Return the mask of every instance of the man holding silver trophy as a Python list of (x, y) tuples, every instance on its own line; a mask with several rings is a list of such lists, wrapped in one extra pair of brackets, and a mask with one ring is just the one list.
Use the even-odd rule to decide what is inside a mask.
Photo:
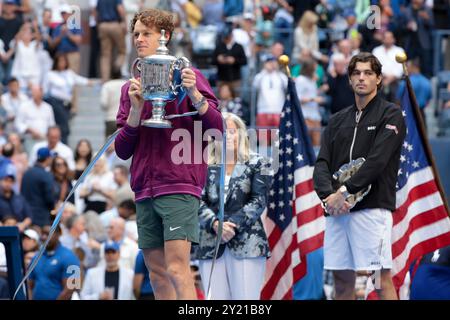
[[(131, 23), (131, 30), (138, 56), (138, 60), (133, 67), (133, 78), (122, 87), (119, 113), (116, 118), (118, 127), (122, 129), (115, 140), (116, 154), (123, 159), (133, 158), (130, 170), (131, 174), (131, 186), (135, 194), (137, 211), (138, 243), (144, 254), (145, 261), (150, 273), (151, 283), (154, 290), (156, 299), (197, 299), (193, 279), (190, 273), (190, 251), (192, 242), (198, 242), (199, 233), (198, 213), (199, 201), (206, 180), (207, 166), (203, 157), (203, 151), (207, 145), (206, 135), (211, 132), (220, 135), (223, 131), (222, 116), (217, 108), (218, 102), (204, 76), (196, 69), (190, 67), (189, 61), (185, 58), (178, 59), (169, 55), (165, 44), (169, 41), (174, 29), (174, 25), (171, 13), (155, 9), (149, 9), (136, 14)], [(180, 136), (185, 139), (180, 142)], [(180, 152), (180, 145), (184, 146)]]
[(342, 110), (331, 117), (322, 137), (322, 141), (313, 176), (315, 189), (324, 206), (326, 214), (326, 224), (324, 246), (324, 269), (333, 270), (336, 299), (355, 299), (355, 285), (356, 271), (375, 271), (379, 281), (374, 285), (381, 299), (397, 299), (390, 272), (392, 265), (391, 243), (392, 213), (395, 209), (396, 185), (401, 148), (406, 134), (406, 127), (400, 107), (381, 99), (377, 94), (382, 82), (382, 66), (376, 57), (370, 53), (362, 52), (353, 57), (349, 63), (348, 72), (350, 84), (354, 92), (356, 104)]

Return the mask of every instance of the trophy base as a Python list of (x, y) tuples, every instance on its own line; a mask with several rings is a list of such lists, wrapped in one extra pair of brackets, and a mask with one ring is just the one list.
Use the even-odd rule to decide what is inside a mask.
[(146, 127), (159, 128), (172, 128), (171, 122), (169, 120), (161, 119), (156, 120), (154, 119), (147, 119), (141, 121), (141, 125)]

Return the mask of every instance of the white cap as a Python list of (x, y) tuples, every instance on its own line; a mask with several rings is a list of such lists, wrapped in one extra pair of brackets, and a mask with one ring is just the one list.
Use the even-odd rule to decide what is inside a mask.
[(250, 12), (246, 12), (243, 14), (243, 18), (246, 19), (251, 20), (255, 20), (254, 14)]
[(71, 6), (67, 4), (64, 4), (60, 6), (59, 10), (61, 14), (64, 12), (72, 14), (73, 12), (73, 10)]
[(24, 231), (24, 235), (38, 242), (39, 242), (39, 235), (35, 230), (31, 229), (27, 229)]

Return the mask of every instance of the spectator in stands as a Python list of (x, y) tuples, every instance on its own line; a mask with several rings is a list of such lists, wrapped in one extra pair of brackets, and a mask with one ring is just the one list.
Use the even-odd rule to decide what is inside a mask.
[[(72, 189), (72, 174), (68, 167), (67, 163), (63, 157), (57, 156), (54, 157), (51, 165), (50, 170), (54, 178), (54, 189), (55, 201), (56, 201), (54, 214), (56, 214), (60, 206), (64, 201), (69, 194)], [(75, 202), (75, 197), (73, 193), (68, 201), (74, 204)]]
[(74, 94), (75, 86), (80, 85), (93, 85), (93, 81), (79, 75), (69, 68), (69, 61), (66, 54), (57, 54), (54, 59), (52, 69), (48, 74), (43, 85), (44, 90), (47, 102), (52, 106), (56, 124), (61, 128), (61, 140), (64, 144), (68, 144), (68, 137), (70, 133), (69, 120), (71, 113), (75, 113), (76, 106), (72, 105), (73, 98)]
[(1, 96), (0, 101), (0, 105), (4, 108), (7, 113), (7, 120), (11, 125), (7, 125), (7, 130), (9, 131), (13, 130), (12, 125), (13, 124), (19, 109), (20, 105), (28, 101), (28, 97), (24, 93), (20, 91), (19, 83), (16, 78), (10, 78), (8, 82), (8, 91)]
[(47, 147), (54, 154), (64, 159), (67, 164), (70, 171), (75, 171), (75, 165), (73, 152), (70, 147), (69, 147), (61, 141), (61, 129), (57, 126), (50, 126), (47, 131), (47, 137), (46, 135), (47, 140), (35, 144), (30, 154), (30, 164), (34, 164), (35, 160), (36, 160), (37, 150), (43, 147)]
[(144, 256), (141, 249), (136, 257), (136, 260), (134, 272), (133, 285), (133, 291), (136, 299), (141, 300), (153, 300), (155, 299), (153, 291), (150, 280), (149, 272), (145, 264)]
[[(407, 65), (409, 76), (416, 99), (425, 125), (426, 125), (426, 120), (425, 109), (429, 103), (432, 97), (432, 85), (430, 80), (424, 76), (421, 72), (420, 66), (420, 62), (418, 58), (414, 59), (408, 60)], [(401, 96), (402, 98), (406, 85), (404, 80), (400, 84), (396, 95), (397, 101), (401, 101)]]
[(86, 275), (81, 292), (81, 300), (134, 300), (135, 298), (133, 294), (133, 270), (127, 267), (121, 266), (119, 263), (121, 249), (117, 243), (109, 242), (104, 245), (104, 254), (106, 262), (106, 265), (97, 267), (89, 270)]
[(67, 221), (73, 216), (78, 214), (77, 210), (74, 204), (69, 202), (65, 205), (59, 224), (60, 225), (62, 232), (63, 235), (69, 232), (66, 226), (67, 225)]
[(300, 58), (301, 52), (306, 49), (310, 51), (315, 60), (327, 63), (328, 57), (322, 54), (319, 50), (319, 41), (317, 28), (318, 16), (312, 11), (306, 11), (303, 15), (294, 31), (294, 45), (293, 52), (292, 56), (294, 61), (298, 61)]
[(427, 6), (424, 0), (412, 0), (411, 3), (404, 12), (404, 20), (402, 25), (406, 34), (405, 48), (408, 55), (409, 59), (413, 59), (419, 56), (421, 69), (424, 75), (428, 78), (432, 76), (432, 50), (433, 46), (432, 39), (432, 34), (434, 27), (434, 20), (432, 11)]
[[(76, 288), (75, 284), (80, 281), (80, 263), (78, 259), (72, 251), (60, 244), (59, 239), (61, 235), (61, 229), (57, 227), (43, 254), (32, 273), (28, 281), (29, 291), (29, 298), (33, 300), (70, 300), (72, 295)], [(43, 227), (41, 234), (41, 242), (46, 241), (51, 227), (47, 225)]]
[(202, 24), (207, 25), (212, 25), (216, 26), (218, 30), (222, 29), (224, 24), (223, 17), (223, 9), (224, 5), (223, 4), (223, 0), (205, 0), (202, 9), (203, 20)]
[[(300, 74), (302, 67), (306, 60), (307, 61), (314, 60), (311, 51), (307, 49), (303, 49), (301, 53), (299, 61), (299, 63), (294, 65), (291, 69), (291, 74), (294, 79), (298, 77)], [(317, 85), (319, 88), (323, 85), (326, 80), (326, 72), (322, 65), (320, 63), (316, 63), (315, 76)]]
[(0, 19), (0, 41), (3, 45), (3, 52), (5, 53), (0, 54), (0, 83), (7, 84), (10, 78), (13, 61), (13, 57), (14, 47), (12, 42), (16, 36), (20, 29), (24, 21), (18, 17), (15, 11), (15, 4), (14, 0), (5, 0), (3, 2)]
[(347, 69), (348, 65), (347, 61), (343, 55), (336, 55), (334, 61), (334, 69), (335, 73), (333, 75), (329, 74), (327, 78), (328, 80), (328, 90), (327, 94), (330, 98), (330, 107), (331, 115), (355, 103), (354, 100), (354, 94), (348, 80)]
[(234, 27), (232, 32), (234, 41), (239, 44), (243, 47), (246, 55), (247, 60), (247, 64), (242, 66), (241, 67), (242, 89), (246, 89), (249, 84), (250, 79), (250, 75), (252, 71), (255, 67), (255, 59), (254, 55), (255, 47), (255, 40), (254, 42), (255, 34), (254, 28), (255, 20), (253, 13), (245, 13), (241, 19), (240, 19), (238, 24)]
[(292, 0), (275, 0), (277, 3), (289, 12), (293, 14), (294, 20), (294, 24), (297, 24), (302, 16), (303, 16), (304, 12), (308, 10), (314, 10), (316, 6), (319, 2), (319, 0), (304, 0), (300, 1)]
[(274, 17), (274, 40), (283, 44), (285, 51), (288, 56), (291, 56), (293, 44), (293, 40), (292, 29), (294, 29), (294, 20), (292, 14), (284, 8), (280, 6), (277, 10)]
[(213, 64), (217, 66), (218, 70), (217, 75), (217, 86), (221, 86), (223, 83), (227, 83), (235, 90), (239, 90), (241, 86), (241, 67), (247, 63), (245, 52), (242, 46), (234, 41), (232, 31), (230, 26), (225, 28), (222, 34), (222, 39), (215, 49), (213, 55)]
[(11, 73), (12, 76), (18, 79), (20, 88), (24, 92), (28, 92), (30, 85), (41, 85), (42, 69), (39, 51), (42, 50), (42, 46), (40, 34), (36, 20), (32, 23), (28, 22), (23, 24), (17, 36), (15, 44), (15, 53)]
[(273, 35), (274, 28), (273, 24), (274, 14), (270, 7), (266, 5), (262, 5), (260, 9), (256, 10), (257, 16), (256, 14), (256, 19), (255, 32), (256, 30), (255, 38), (256, 50), (258, 51), (263, 50), (268, 48), (272, 45), (274, 40)]
[[(125, 221), (122, 217), (119, 217), (111, 219), (107, 232), (108, 236), (108, 241), (112, 241), (120, 245), (120, 257), (119, 264), (120, 266), (129, 268), (134, 270), (135, 263), (138, 252), (138, 248), (137, 243), (133, 240), (126, 236), (125, 231)], [(101, 263), (105, 263), (103, 250), (100, 250), (101, 256)], [(105, 243), (101, 245), (104, 247)]]
[(36, 253), (39, 249), (40, 241), (40, 235), (35, 229), (29, 228), (23, 232), (22, 243), (22, 248), (24, 256), (24, 264), (27, 268), (28, 267), (31, 260)]
[(382, 65), (383, 83), (383, 91), (386, 100), (390, 101), (394, 101), (396, 92), (397, 92), (398, 82), (401, 78), (403, 74), (403, 69), (402, 64), (398, 63), (395, 59), (396, 55), (405, 52), (402, 48), (395, 45), (395, 39), (394, 34), (390, 31), (386, 31), (383, 35), (383, 44), (375, 48), (372, 52), (378, 59)]
[(321, 124), (321, 119), (322, 119), (319, 108), (319, 105), (325, 102), (323, 97), (319, 93), (315, 77), (316, 62), (314, 60), (304, 61), (299, 77), (295, 81), (297, 93), (300, 101), (302, 111), (314, 148), (318, 150), (320, 146)]
[[(127, 31), (126, 16), (125, 8), (122, 3), (116, 0), (98, 0), (96, 10), (96, 14), (98, 29), (98, 34), (100, 41), (100, 68), (102, 81), (105, 82), (111, 78), (111, 67), (115, 72), (119, 72), (125, 60), (126, 54), (125, 36)], [(114, 60), (112, 55), (114, 48), (117, 50), (117, 55)]]
[(113, 179), (113, 173), (108, 168), (105, 157), (102, 155), (95, 164), (91, 173), (87, 177), (80, 191), (80, 198), (84, 198), (86, 204), (85, 211), (92, 210), (100, 214), (107, 209), (108, 201), (112, 200), (115, 192), (116, 186)]
[(249, 123), (250, 119), (249, 118), (249, 111), (247, 106), (244, 106), (242, 99), (236, 95), (232, 87), (229, 84), (225, 83), (219, 87), (219, 109), (223, 112), (227, 112), (235, 114), (244, 120), (244, 122)]
[[(127, 201), (134, 201), (134, 194), (131, 189), (129, 181), (129, 171), (127, 167), (123, 165), (116, 165), (113, 171), (114, 181), (118, 187), (114, 195), (113, 205), (110, 209), (105, 211), (100, 215), (100, 219), (104, 227), (107, 228), (112, 218), (119, 217), (119, 208), (122, 202)], [(137, 240), (137, 238), (133, 229), (133, 237), (130, 238)]]
[(84, 259), (80, 259), (81, 265), (84, 271), (85, 270), (96, 266), (99, 260), (100, 243), (90, 238), (86, 231), (86, 223), (84, 215), (74, 215), (66, 221), (66, 226), (67, 230), (60, 238), (60, 243), (65, 247), (75, 252), (80, 251), (83, 253)]
[(20, 106), (15, 122), (15, 126), (19, 134), (24, 135), (25, 139), (25, 150), (30, 151), (35, 144), (45, 139), (45, 136), (48, 131), (48, 128), (55, 125), (54, 113), (50, 105), (42, 100), (43, 94), (40, 86), (32, 86), (31, 90), (32, 100), (26, 102)]
[(103, 84), (100, 95), (100, 102), (102, 109), (106, 112), (105, 119), (105, 137), (106, 139), (117, 130), (116, 123), (115, 119), (117, 114), (120, 101), (120, 94), (122, 86), (126, 83), (126, 80), (122, 79), (120, 72), (113, 70), (111, 79)]
[(11, 160), (17, 170), (16, 175), (16, 181), (18, 190), (20, 190), (22, 179), (24, 173), (28, 168), (28, 155), (25, 151), (20, 137), (17, 133), (13, 132), (8, 135), (8, 141), (13, 144), (14, 148), (13, 149), (13, 153), (11, 157)]
[(73, 13), (73, 11), (70, 5), (64, 4), (59, 9), (63, 21), (52, 30), (52, 38), (49, 42), (50, 49), (53, 49), (56, 55), (61, 54), (66, 54), (67, 56), (69, 68), (77, 74), (80, 74), (80, 61), (81, 57), (80, 52), (80, 47), (82, 40), (82, 31), (81, 26), (74, 23), (69, 23), (69, 19)]
[(134, 194), (131, 188), (129, 181), (129, 171), (127, 167), (123, 165), (116, 165), (113, 170), (114, 180), (117, 186), (114, 197), (116, 206), (122, 202), (129, 199), (134, 200)]
[(97, 0), (89, 0), (89, 26), (90, 30), (89, 34), (90, 40), (89, 61), (89, 65), (88, 78), (98, 78), (100, 74), (99, 68), (100, 46), (100, 42), (98, 36), (98, 27), (96, 19), (96, 12)]
[[(4, 119), (0, 119), (0, 150), (7, 141), (7, 138), (5, 130), (6, 128), (6, 123), (2, 120)], [(1, 109), (1, 104), (0, 106), (0, 111)]]
[(242, 15), (244, 8), (244, 0), (223, 0), (223, 14), (225, 18), (230, 17)]
[(330, 62), (328, 66), (328, 70), (327, 70), (329, 74), (334, 75), (335, 73), (334, 65), (334, 61), (337, 55), (343, 55), (345, 59), (347, 64), (349, 63), (352, 57), (355, 53), (352, 50), (352, 44), (350, 40), (348, 39), (343, 39), (338, 42), (337, 47), (335, 51), (331, 56), (329, 60)]
[[(130, 68), (132, 63), (137, 56), (133, 50), (133, 35), (129, 32), (125, 31), (125, 48), (126, 46), (124, 62), (121, 69), (120, 73), (124, 76), (128, 78), (130, 75)], [(132, 20), (136, 12), (140, 12), (144, 8), (145, 4), (145, 0), (124, 0), (123, 4), (126, 15), (126, 25), (128, 26)], [(112, 79), (114, 79), (114, 74), (119, 73), (114, 70), (112, 72)]]
[(119, 216), (125, 220), (125, 235), (136, 242), (138, 241), (138, 237), (136, 217), (136, 207), (135, 203), (132, 199), (128, 199), (119, 203), (117, 208)]
[(14, 147), (12, 143), (7, 142), (1, 147), (0, 164), (0, 172), (10, 172), (15, 174), (16, 173), (16, 169), (11, 159), (12, 156), (14, 152)]
[(21, 193), (29, 203), (32, 211), (32, 219), (33, 223), (41, 227), (50, 224), (50, 211), (54, 209), (55, 205), (53, 189), (54, 182), (52, 174), (46, 171), (46, 168), (52, 163), (52, 156), (49, 149), (44, 147), (37, 151), (37, 160), (33, 167), (27, 170), (23, 176), (21, 188)]
[[(286, 96), (285, 92), (287, 87), (287, 76), (279, 70), (278, 63), (273, 55), (267, 55), (263, 58), (264, 64), (264, 68), (255, 77), (253, 83), (253, 89), (257, 90), (256, 117), (256, 125), (260, 127), (269, 127), (278, 128), (280, 121), (281, 112)], [(261, 143), (268, 146), (270, 145), (270, 134), (268, 134), (266, 140), (260, 134), (259, 138)]]
[(195, 259), (200, 259), (199, 266), (205, 292), (211, 284), (211, 298), (225, 300), (259, 299), (264, 277), (266, 258), (269, 254), (268, 242), (260, 217), (267, 204), (267, 198), (272, 179), (269, 160), (256, 154), (250, 154), (248, 136), (245, 125), (240, 118), (232, 114), (224, 113), (223, 116), (227, 123), (226, 164), (225, 190), (226, 194), (223, 231), (219, 252), (212, 278), (210, 278), (211, 263), (215, 253), (215, 244), (219, 222), (217, 214), (219, 210), (219, 189), (221, 142), (212, 142), (210, 146), (210, 152), (207, 183), (205, 187), (199, 212), (200, 224), (200, 240)]
[(6, 166), (0, 173), (0, 220), (7, 216), (14, 216), (18, 223), (16, 224), (20, 232), (22, 232), (31, 225), (32, 221), (32, 213), (29, 205), (25, 198), (22, 195), (18, 194), (14, 191), (15, 175), (15, 170), (10, 170), (13, 168), (10, 166)]
[(74, 157), (75, 159), (75, 172), (74, 179), (77, 180), (81, 175), (91, 161), (92, 159), (92, 154), (93, 152), (91, 144), (89, 140), (87, 139), (81, 139), (77, 144)]

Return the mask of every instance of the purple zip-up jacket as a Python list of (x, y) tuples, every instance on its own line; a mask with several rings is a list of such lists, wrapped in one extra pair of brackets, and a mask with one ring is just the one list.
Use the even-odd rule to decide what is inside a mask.
[[(196, 87), (206, 99), (209, 105), (207, 112), (201, 116), (197, 115), (172, 119), (172, 128), (166, 129), (140, 126), (135, 128), (128, 126), (127, 121), (131, 103), (128, 95), (129, 81), (121, 89), (120, 107), (116, 118), (117, 126), (122, 129), (115, 140), (115, 147), (117, 155), (122, 159), (126, 160), (133, 156), (132, 163), (130, 168), (131, 178), (131, 187), (135, 194), (136, 201), (168, 194), (190, 194), (201, 199), (201, 193), (206, 181), (207, 167), (203, 154), (207, 146), (207, 137), (204, 132), (210, 129), (215, 129), (216, 134), (223, 131), (223, 123), (221, 113), (217, 108), (218, 102), (208, 82), (198, 69), (192, 68), (196, 75)], [(177, 109), (178, 99), (168, 103), (165, 107), (166, 115), (195, 111), (191, 101), (187, 95)], [(140, 119), (149, 119), (152, 113), (151, 101), (146, 101)]]

